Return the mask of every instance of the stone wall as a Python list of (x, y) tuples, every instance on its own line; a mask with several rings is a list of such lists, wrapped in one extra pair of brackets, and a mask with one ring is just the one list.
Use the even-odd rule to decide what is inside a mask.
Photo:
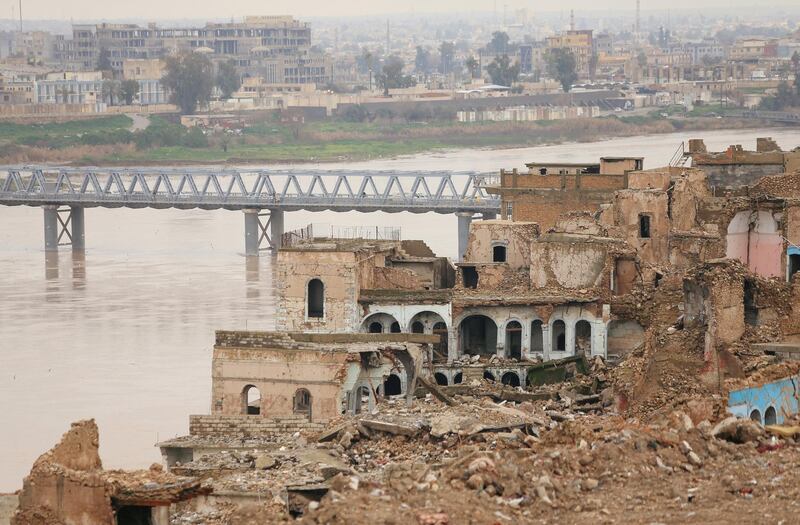
[(276, 418), (266, 418), (257, 416), (239, 415), (190, 415), (189, 433), (193, 436), (203, 437), (214, 436), (232, 436), (251, 437), (278, 434), (290, 434), (296, 432), (321, 432), (325, 428), (327, 421), (311, 422), (305, 417), (301, 415)]

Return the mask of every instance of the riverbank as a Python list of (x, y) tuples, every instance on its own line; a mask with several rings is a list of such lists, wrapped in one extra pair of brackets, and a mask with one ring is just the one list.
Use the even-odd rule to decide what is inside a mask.
[[(81, 122), (25, 127), (21, 125), (3, 132), (4, 142), (0, 147), (0, 162), (6, 164), (37, 163), (62, 163), (103, 166), (134, 164), (175, 164), (184, 165), (218, 163), (225, 164), (343, 162), (383, 159), (429, 152), (456, 149), (499, 149), (598, 141), (611, 138), (670, 133), (753, 128), (765, 125), (759, 121), (708, 117), (674, 118), (651, 114), (643, 116), (612, 116), (600, 118), (551, 121), (458, 123), (449, 121), (429, 122), (355, 122), (330, 121), (295, 124), (265, 122), (245, 128), (240, 135), (213, 133), (202, 136), (166, 122), (156, 121), (159, 133), (150, 130), (134, 133), (127, 131), (131, 121), (126, 117), (115, 117), (91, 124), (91, 128), (84, 130)], [(182, 134), (179, 140), (168, 139)]]

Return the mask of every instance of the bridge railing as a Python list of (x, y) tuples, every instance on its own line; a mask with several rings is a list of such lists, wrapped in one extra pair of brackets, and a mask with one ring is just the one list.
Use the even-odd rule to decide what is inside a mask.
[(313, 239), (319, 239), (342, 240), (349, 239), (388, 240), (401, 241), (401, 227), (360, 226), (348, 226), (324, 224), (310, 224), (305, 227), (300, 228), (287, 232), (282, 235), (282, 246), (286, 247), (296, 245), (306, 240)]

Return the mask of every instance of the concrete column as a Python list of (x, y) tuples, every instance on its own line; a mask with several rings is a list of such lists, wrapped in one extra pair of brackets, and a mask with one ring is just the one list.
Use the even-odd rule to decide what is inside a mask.
[(85, 251), (85, 234), (84, 207), (75, 207), (71, 207), (71, 221), (72, 247), (73, 251)]
[(496, 355), (501, 358), (507, 357), (506, 340), (506, 323), (497, 325), (497, 330)]
[(468, 212), (460, 212), (456, 214), (458, 219), (458, 261), (461, 262), (467, 249), (469, 234), (469, 229), (472, 219), (473, 214)]
[(542, 323), (542, 343), (543, 341), (542, 355), (543, 361), (547, 361), (551, 359), (552, 338), (549, 323)]
[(270, 235), (272, 242), (272, 253), (276, 255), (277, 250), (281, 248), (282, 240), (282, 236), (284, 232), (284, 211), (272, 209), (274, 210), (270, 210)]
[(44, 214), (44, 229), (45, 251), (58, 251), (58, 227), (59, 229), (57, 206), (49, 205), (43, 206)]
[(258, 213), (260, 211), (256, 209), (244, 209), (245, 227), (245, 254), (248, 256), (259, 256), (259, 242), (260, 234)]

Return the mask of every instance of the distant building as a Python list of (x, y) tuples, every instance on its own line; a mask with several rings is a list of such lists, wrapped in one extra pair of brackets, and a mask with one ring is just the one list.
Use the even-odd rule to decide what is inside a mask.
[(579, 75), (585, 78), (589, 76), (590, 72), (590, 61), (595, 51), (592, 30), (570, 30), (556, 36), (548, 37), (546, 41), (548, 50), (560, 48), (570, 50), (575, 57), (576, 63), (576, 69)]
[(101, 72), (97, 71), (90, 72), (73, 72), (51, 73), (35, 82), (35, 97), (34, 102), (39, 103), (91, 104), (102, 102), (104, 80)]

